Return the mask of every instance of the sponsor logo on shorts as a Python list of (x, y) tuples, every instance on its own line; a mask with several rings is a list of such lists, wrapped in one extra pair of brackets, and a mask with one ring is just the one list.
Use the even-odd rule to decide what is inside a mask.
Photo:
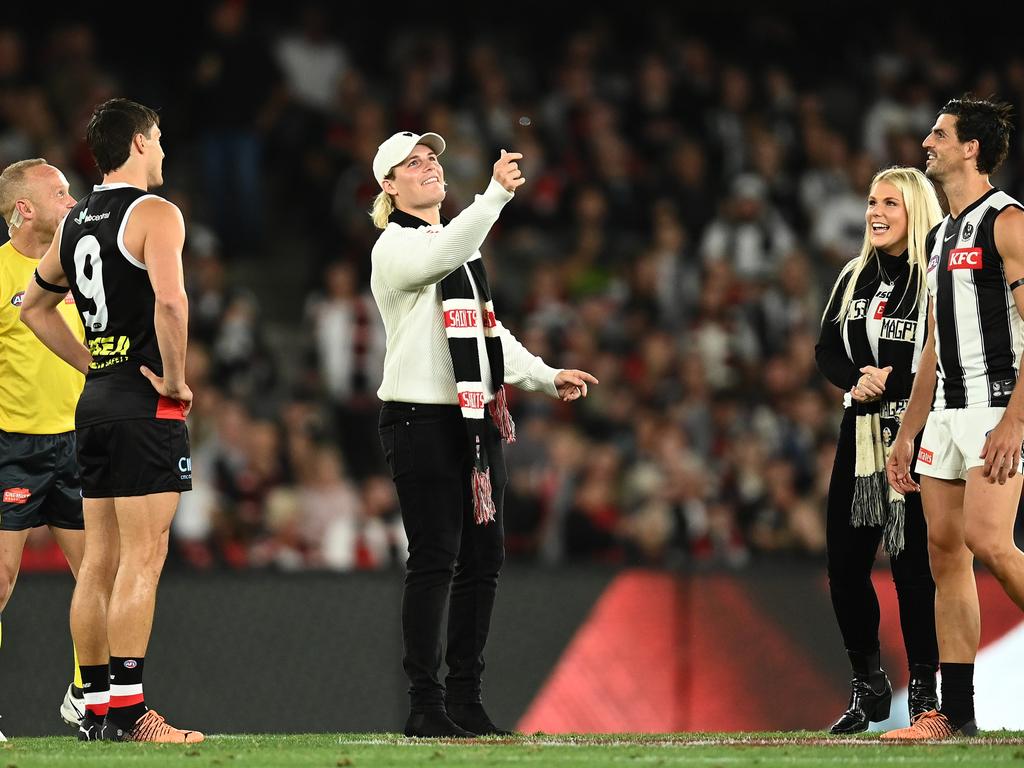
[(922, 447), (919, 451), (918, 456), (918, 460), (925, 464), (932, 465), (934, 456), (933, 452)]
[(974, 227), (972, 223), (968, 222), (965, 227), (961, 237), (962, 240), (968, 240), (973, 235), (974, 231)]
[(181, 457), (178, 462), (178, 470), (180, 474), (180, 479), (184, 480), (191, 479), (192, 466), (190, 457)]
[(990, 383), (992, 398), (997, 398), (1010, 395), (1014, 389), (1015, 381), (1016, 380), (1010, 379)]
[(9, 488), (4, 490), (2, 499), (4, 503), (19, 504), (25, 504), (31, 498), (31, 491), (23, 487)]
[(983, 268), (982, 248), (965, 248), (961, 249), (954, 249), (950, 251), (947, 270), (951, 271), (959, 269), (968, 269), (975, 270)]
[(127, 669), (133, 669), (138, 666), (138, 662), (134, 659), (127, 659), (123, 662), (123, 666)]
[(10, 301), (11, 305), (15, 307), (20, 307), (23, 302), (25, 291), (20, 291), (13, 295)]

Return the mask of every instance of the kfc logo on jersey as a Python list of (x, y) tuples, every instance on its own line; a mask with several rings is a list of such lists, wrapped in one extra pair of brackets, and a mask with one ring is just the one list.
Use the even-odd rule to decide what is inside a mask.
[(932, 465), (934, 456), (933, 452), (922, 447), (919, 451), (918, 460), (925, 464)]
[(3, 491), (3, 502), (13, 504), (25, 504), (31, 498), (31, 490), (21, 487), (9, 488)]
[(948, 271), (960, 269), (970, 269), (974, 270), (981, 269), (983, 265), (982, 254), (982, 248), (952, 249), (949, 254)]
[(22, 305), (25, 293), (26, 292), (22, 291), (17, 293), (12, 297), (10, 301), (11, 305), (15, 307), (19, 307)]
[(888, 301), (881, 301), (877, 306), (874, 316), (874, 320), (879, 320), (883, 318), (887, 302)]

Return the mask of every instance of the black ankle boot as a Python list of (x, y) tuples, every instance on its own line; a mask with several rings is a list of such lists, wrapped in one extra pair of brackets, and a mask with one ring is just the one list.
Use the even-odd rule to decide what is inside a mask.
[(441, 710), (410, 714), (403, 733), (409, 737), (442, 738), (472, 738), (476, 736), (475, 732), (462, 728), (451, 720), (445, 712)]
[(889, 717), (892, 695), (891, 685), (884, 671), (880, 668), (878, 652), (867, 654), (852, 651), (848, 652), (854, 672), (851, 684), (851, 693), (848, 708), (829, 729), (832, 734), (849, 734), (862, 732), (867, 729), (870, 722), (881, 722)]
[(513, 732), (501, 729), (495, 726), (480, 703), (464, 704), (448, 703), (446, 707), (448, 716), (455, 724), (480, 736), (511, 736)]
[(908, 687), (908, 707), (911, 724), (915, 722), (921, 715), (929, 711), (938, 709), (938, 701), (936, 681), (936, 665), (926, 664), (911, 664), (910, 669), (910, 679)]

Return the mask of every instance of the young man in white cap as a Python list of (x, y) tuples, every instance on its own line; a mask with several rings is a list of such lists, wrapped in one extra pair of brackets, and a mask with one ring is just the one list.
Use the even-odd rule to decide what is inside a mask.
[[(434, 133), (399, 132), (381, 144), (373, 162), (374, 177), (382, 187), (370, 216), (382, 232), (372, 251), (371, 288), (386, 327), (387, 341), (383, 382), (377, 394), (384, 403), (380, 420), (380, 440), (397, 488), (410, 548), (402, 612), (406, 672), (410, 680), (411, 713), (404, 731), (407, 736), (454, 737), (508, 733), (495, 727), (481, 704), (483, 657), (501, 564), (504, 558), (502, 511), (506, 474), (501, 441), (514, 441), (514, 426), (508, 412), (504, 383), (571, 401), (583, 397), (597, 380), (585, 371), (553, 369), (526, 350), (496, 318), (479, 248), (505, 205), (525, 181), (517, 163), (523, 156), (502, 150), (487, 190), (453, 220), (442, 219), (439, 209), (445, 197), (444, 171), (438, 160), (445, 148), (444, 138)], [(446, 683), (439, 682), (442, 620), (446, 603), (449, 609)]]

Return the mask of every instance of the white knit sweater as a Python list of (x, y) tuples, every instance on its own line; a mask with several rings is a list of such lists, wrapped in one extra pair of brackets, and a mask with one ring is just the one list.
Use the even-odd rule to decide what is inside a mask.
[[(505, 204), (514, 196), (492, 179), (486, 191), (445, 226), (424, 224), (416, 229), (391, 222), (381, 234), (372, 250), (371, 289), (384, 322), (387, 337), (383, 381), (377, 393), (381, 400), (433, 404), (458, 404), (453, 366), (443, 322), (440, 280), (480, 255), (479, 249)], [(542, 391), (557, 398), (554, 380), (559, 370), (546, 365), (541, 358), (530, 353), (499, 321), (498, 328), (502, 341), (505, 382), (528, 391)], [(494, 388), (487, 360), (482, 326), (477, 332), (486, 402), (494, 398)]]

